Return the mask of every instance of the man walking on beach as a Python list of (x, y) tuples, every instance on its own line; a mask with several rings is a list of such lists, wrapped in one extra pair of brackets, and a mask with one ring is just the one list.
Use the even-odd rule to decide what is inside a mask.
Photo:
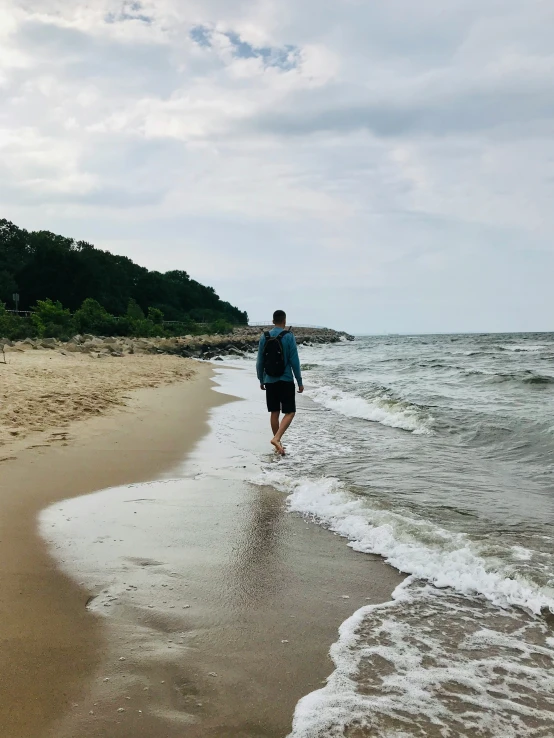
[[(300, 362), (295, 338), (290, 329), (286, 331), (286, 315), (284, 311), (278, 309), (273, 316), (274, 328), (264, 333), (260, 340), (257, 361), (257, 373), (261, 389), (266, 391), (267, 408), (271, 415), (271, 427), (273, 434), (271, 443), (279, 454), (284, 455), (285, 450), (281, 442), (282, 437), (290, 425), (296, 413), (295, 388), (293, 374), (298, 384), (298, 392), (302, 393), (304, 389), (301, 374)], [(281, 421), (280, 417), (281, 411), (284, 415)]]

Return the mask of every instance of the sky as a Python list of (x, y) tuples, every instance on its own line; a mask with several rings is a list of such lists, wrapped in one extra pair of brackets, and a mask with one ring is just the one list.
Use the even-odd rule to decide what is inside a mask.
[(393, 333), (554, 330), (554, 0), (51, 0), (0, 0), (0, 215), (25, 228), (47, 230), (88, 241), (160, 272), (181, 268), (248, 313), (252, 321), (265, 320), (278, 308), (286, 310), (291, 324), (310, 323), (361, 333)]

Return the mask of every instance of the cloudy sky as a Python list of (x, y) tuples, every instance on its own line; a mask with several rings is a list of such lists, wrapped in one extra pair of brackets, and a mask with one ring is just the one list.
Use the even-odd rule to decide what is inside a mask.
[(306, 322), (371, 333), (518, 330), (554, 330), (554, 0), (140, 0), (0, 0), (0, 215), (28, 229), (45, 229), (88, 241), (160, 271), (183, 269), (262, 321), (278, 306), (287, 310), (291, 322)]

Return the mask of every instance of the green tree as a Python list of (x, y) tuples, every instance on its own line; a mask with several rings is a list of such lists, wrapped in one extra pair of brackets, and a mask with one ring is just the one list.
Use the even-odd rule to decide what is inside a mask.
[(153, 323), (158, 326), (162, 326), (163, 324), (164, 314), (160, 309), (152, 307), (148, 307), (148, 319)]
[(17, 292), (17, 284), (12, 274), (11, 274), (5, 269), (0, 269), (0, 299), (10, 300), (11, 302), (13, 293)]
[(48, 299), (38, 301), (36, 306), (32, 310), (31, 321), (40, 337), (49, 337), (64, 338), (69, 336), (73, 328), (73, 319), (71, 313), (68, 309), (64, 309), (61, 302)]
[(145, 319), (145, 315), (142, 309), (139, 305), (134, 298), (131, 298), (128, 303), (126, 314), (129, 319), (133, 321), (139, 321)]
[(117, 327), (117, 321), (114, 316), (110, 315), (105, 308), (92, 298), (88, 298), (83, 301), (82, 305), (74, 314), (74, 322), (76, 330), (81, 333), (90, 333), (100, 335), (111, 335), (118, 332)]
[[(168, 320), (176, 321), (194, 319), (204, 322), (211, 322), (221, 319), (233, 324), (247, 323), (247, 314), (221, 300), (212, 287), (203, 285), (192, 279), (184, 270), (175, 270), (163, 273), (148, 270), (134, 263), (129, 258), (98, 249), (89, 243), (68, 238), (46, 231), (29, 232), (4, 219), (0, 219), (0, 300), (9, 301), (16, 287), (21, 296), (21, 309), (28, 309), (39, 300), (59, 301), (70, 311), (79, 311), (84, 300), (90, 298), (105, 308), (107, 312), (119, 317), (126, 316), (133, 320), (141, 320), (150, 306), (162, 311)], [(128, 315), (130, 299), (135, 306)], [(119, 327), (123, 331), (124, 319)]]

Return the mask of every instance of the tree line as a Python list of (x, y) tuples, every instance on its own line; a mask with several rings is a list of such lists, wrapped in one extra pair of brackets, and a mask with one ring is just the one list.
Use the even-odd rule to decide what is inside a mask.
[[(129, 258), (98, 249), (88, 243), (57, 235), (47, 231), (28, 231), (0, 218), (0, 336), (19, 337), (13, 333), (34, 331), (39, 335), (52, 334), (60, 338), (72, 330), (110, 335), (153, 335), (185, 331), (189, 333), (199, 332), (198, 324), (208, 324), (216, 333), (237, 324), (248, 324), (248, 314), (220, 299), (213, 288), (192, 280), (185, 271), (177, 270), (162, 273), (149, 270), (136, 264)], [(12, 295), (19, 293), (19, 310), (32, 312), (31, 318), (19, 318), (6, 311), (6, 305), (14, 307)], [(173, 328), (163, 321), (176, 321), (181, 324)]]

